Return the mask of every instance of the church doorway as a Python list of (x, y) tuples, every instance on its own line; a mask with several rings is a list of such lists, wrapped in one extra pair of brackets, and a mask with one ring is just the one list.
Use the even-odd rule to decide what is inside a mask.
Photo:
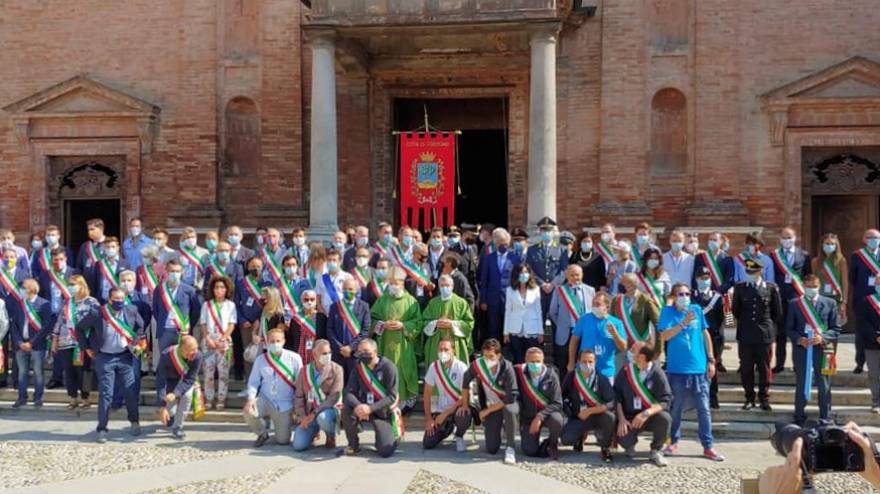
[(64, 234), (70, 247), (77, 253), (80, 245), (87, 241), (87, 221), (94, 218), (99, 218), (103, 220), (105, 225), (105, 235), (121, 238), (121, 199), (116, 198), (112, 199), (64, 199)]
[(401, 131), (412, 130), (424, 125), (426, 110), (431, 127), (440, 130), (461, 130), (458, 140), (457, 153), (457, 179), (458, 183), (455, 206), (455, 224), (468, 224), (492, 223), (497, 226), (508, 226), (508, 141), (507, 118), (508, 99), (500, 98), (395, 98), (394, 103), (394, 128)]

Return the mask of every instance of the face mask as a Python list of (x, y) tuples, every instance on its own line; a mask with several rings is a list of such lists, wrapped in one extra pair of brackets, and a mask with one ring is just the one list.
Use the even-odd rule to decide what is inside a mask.
[(588, 374), (592, 374), (594, 372), (595, 366), (592, 364), (583, 363), (579, 363), (579, 367), (581, 371)]
[(602, 307), (593, 307), (592, 310), (592, 314), (597, 318), (601, 320), (605, 319), (607, 316), (607, 309)]
[(780, 240), (780, 243), (783, 248), (787, 250), (793, 248), (795, 244), (795, 240), (786, 238)]
[(836, 245), (834, 244), (823, 244), (823, 252), (828, 255), (833, 254), (836, 250)]
[(181, 247), (189, 249), (193, 249), (196, 245), (196, 239), (192, 238), (188, 238), (181, 241)]
[(283, 349), (283, 344), (278, 342), (268, 343), (268, 348), (271, 353), (276, 354), (276, 355), (281, 353)]
[(744, 280), (747, 282), (755, 282), (757, 278), (755, 275), (746, 273), (744, 276)]
[(70, 284), (68, 288), (70, 293), (73, 295), (77, 295), (79, 293), (80, 287), (79, 285), (75, 284)]
[(610, 242), (612, 239), (612, 234), (610, 233), (602, 233), (601, 236), (601, 240), (606, 243)]
[(506, 245), (501, 245), (497, 246), (497, 251), (502, 254), (506, 253), (508, 250), (508, 246)]
[(166, 240), (162, 239), (154, 239), (154, 242), (156, 246), (160, 248), (160, 249), (165, 247), (166, 243)]
[(362, 352), (364, 353), (358, 353), (357, 356), (359, 362), (365, 365), (370, 365), (373, 361), (373, 357), (370, 353), (366, 352)]
[(402, 297), (403, 295), (403, 288), (399, 286), (389, 286), (388, 289), (389, 294), (393, 297), (398, 298)]
[(523, 284), (528, 282), (530, 278), (530, 274), (528, 273), (520, 273), (518, 276), (518, 281)]
[(13, 248), (13, 241), (9, 240), (2, 240), (4, 241), (0, 241), (0, 247), (4, 250)]
[(685, 243), (681, 242), (671, 242), (671, 249), (676, 252), (677, 252), (681, 251)]
[(54, 268), (58, 271), (62, 271), (65, 269), (66, 263), (65, 261), (56, 261), (54, 264)]
[(119, 253), (118, 252), (117, 248), (106, 248), (108, 249), (104, 249), (105, 255), (110, 258), (117, 257), (115, 256)]
[(317, 360), (320, 365), (325, 366), (329, 365), (331, 361), (331, 355), (329, 354), (321, 354), (323, 355), (319, 355)]
[(543, 231), (541, 234), (542, 242), (547, 243), (549, 243), (552, 239), (552, 232), (547, 231)]
[(285, 266), (284, 269), (284, 273), (289, 277), (293, 277), (296, 273), (296, 267), (290, 266)]
[(59, 239), (60, 238), (56, 235), (47, 235), (46, 238), (47, 244), (50, 246), (54, 246), (58, 245)]
[(338, 263), (336, 262), (328, 261), (327, 264), (327, 268), (329, 272), (336, 272), (338, 269)]
[(227, 238), (228, 243), (233, 246), (235, 246), (239, 245), (241, 238), (240, 236), (236, 235), (229, 235)]
[(206, 240), (206, 247), (210, 250), (212, 251), (216, 249), (218, 241), (212, 238), (210, 238)]
[(408, 247), (412, 245), (413, 243), (413, 238), (410, 236), (406, 236), (402, 237), (401, 242), (403, 245)]
[(265, 242), (265, 237), (262, 235), (257, 235), (256, 237), (256, 241), (258, 245), (263, 245)]
[(592, 242), (582, 242), (580, 245), (582, 253), (583, 252), (589, 252), (592, 250), (593, 246)]
[(692, 242), (688, 244), (688, 249), (693, 252), (695, 252), (698, 250), (699, 246), (698, 242)]
[(314, 301), (310, 301), (306, 302), (302, 302), (302, 304), (303, 308), (307, 310), (311, 310), (315, 308), (316, 306), (316, 302)]
[(356, 294), (355, 292), (345, 291), (344, 294), (345, 299), (350, 302), (354, 300), (356, 296)]
[(688, 296), (678, 296), (675, 301), (677, 309), (683, 309), (689, 306), (690, 304), (690, 297)]
[(392, 235), (389, 233), (385, 233), (382, 238), (384, 243), (389, 244), (392, 242)]
[(636, 240), (637, 238), (637, 243), (641, 246), (647, 245), (649, 241), (649, 236), (647, 235), (637, 235)]
[(730, 248), (730, 244), (728, 243), (726, 243), (721, 246), (721, 250), (725, 252), (728, 252)]
[(453, 246), (458, 244), (460, 240), (459, 236), (451, 236), (447, 238), (447, 243), (449, 246)]
[(543, 370), (543, 364), (530, 362), (531, 363), (527, 363), (528, 370), (531, 375), (539, 375)]
[(452, 287), (446, 286), (441, 286), (440, 289), (440, 293), (441, 297), (443, 300), (447, 300), (451, 298), (452, 294)]
[(124, 308), (125, 304), (123, 301), (111, 301), (111, 305), (112, 309), (116, 311), (120, 311)]
[(16, 261), (15, 259), (11, 259), (9, 260), (5, 260), (4, 262), (8, 270), (14, 270), (16, 266)]
[(498, 364), (499, 360), (497, 357), (490, 358), (486, 357), (484, 357), (484, 359), (486, 363), (489, 367), (493, 367)]
[(807, 298), (811, 298), (811, 299), (819, 295), (819, 288), (811, 287), (804, 287), (804, 293)]
[(140, 235), (142, 231), (143, 230), (139, 227), (130, 227), (129, 231), (131, 236), (135, 237)]
[(180, 281), (181, 273), (177, 272), (170, 272), (166, 274), (168, 279), (172, 284), (176, 284)]
[(719, 247), (719, 245), (718, 241), (710, 239), (707, 244), (709, 249), (712, 251), (717, 251)]
[(758, 250), (758, 247), (755, 245), (748, 245), (747, 248), (748, 253), (752, 256), (755, 256)]
[(225, 263), (229, 262), (230, 258), (230, 253), (225, 251), (223, 251), (217, 253), (217, 258), (221, 263)]
[(440, 362), (445, 364), (445, 363), (449, 362), (452, 358), (452, 356), (451, 352), (439, 352), (438, 354), (438, 358)]
[(430, 243), (431, 247), (436, 248), (441, 248), (443, 244), (442, 239), (436, 238), (431, 238)]
[(33, 240), (32, 242), (31, 240), (31, 245), (34, 250), (38, 250), (38, 249), (42, 248), (43, 244), (42, 241), (38, 240)]
[(369, 258), (365, 257), (357, 257), (356, 260), (356, 265), (361, 268), (366, 267), (369, 261)]
[(880, 245), (880, 238), (869, 238), (866, 243), (867, 243), (868, 248), (872, 250), (876, 250)]
[(334, 249), (338, 251), (342, 251), (344, 248), (345, 244), (342, 242), (334, 242), (333, 245)]
[(524, 251), (524, 247), (521, 243), (517, 242), (513, 244), (514, 250), (514, 251), (516, 254), (520, 254)]
[(706, 278), (704, 279), (702, 278), (697, 280), (697, 284), (699, 289), (702, 290), (706, 290), (712, 287), (712, 282), (710, 278)]
[(380, 280), (384, 280), (386, 276), (386, 270), (382, 269), (377, 269), (375, 272), (376, 277)]
[(122, 288), (128, 293), (133, 292), (135, 288), (135, 283), (132, 281), (126, 281), (121, 283)]
[(356, 245), (359, 246), (366, 246), (368, 242), (368, 238), (366, 237), (358, 237), (356, 240)]
[(655, 269), (659, 266), (660, 262), (658, 259), (653, 259), (653, 258), (646, 261), (646, 264), (649, 269)]

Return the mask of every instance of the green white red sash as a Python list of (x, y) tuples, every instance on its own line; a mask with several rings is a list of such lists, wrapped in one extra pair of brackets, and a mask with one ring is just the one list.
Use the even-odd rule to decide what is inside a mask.
[(352, 338), (356, 338), (360, 336), (362, 329), (359, 319), (355, 315), (350, 304), (343, 299), (339, 299), (336, 303), (338, 312), (350, 334)]
[(48, 269), (45, 269), (45, 271), (49, 277), (51, 282), (56, 286), (65, 301), (71, 298), (68, 286), (62, 275), (57, 271), (50, 265)]
[(385, 243), (381, 241), (377, 241), (374, 245), (374, 246), (376, 250), (379, 254), (379, 258), (383, 258), (388, 257), (388, 254), (389, 246), (385, 244)]
[(72, 340), (74, 345), (72, 359), (74, 366), (82, 366), (84, 363), (84, 356), (82, 352), (77, 338), (76, 325), (78, 322), (76, 311), (76, 303), (72, 297), (68, 296), (65, 300), (65, 305), (63, 311), (63, 320), (67, 322), (67, 327), (69, 335)]
[(296, 309), (295, 297), (289, 284), (284, 281), (282, 268), (274, 256), (265, 245), (260, 251), (261, 256), (264, 260), (270, 275), (274, 283), (279, 290), (285, 305), (292, 314)]
[(269, 351), (268, 351), (263, 354), (267, 363), (291, 389), (295, 389), (296, 376), (290, 368), (282, 361), (281, 357)]
[(51, 253), (49, 247), (45, 247), (40, 250), (38, 258), (39, 262), (42, 269), (47, 272), (51, 270), (52, 265), (51, 260)]
[(651, 298), (657, 305), (657, 306), (662, 308), (664, 305), (664, 298), (662, 293), (655, 283), (653, 278), (646, 274), (640, 273), (635, 273), (638, 279), (643, 292)]
[(842, 280), (839, 271), (833, 264), (830, 259), (824, 259), (822, 263), (820, 273), (827, 284), (831, 286), (833, 294), (843, 296), (843, 291)]
[(625, 366), (627, 379), (631, 388), (635, 395), (637, 397), (645, 404), (653, 405), (657, 403), (657, 401), (646, 385), (639, 377), (639, 370), (633, 362)]
[(213, 271), (215, 275), (220, 276), (226, 276), (226, 273), (224, 267), (220, 265), (218, 260), (216, 259), (216, 255), (208, 255), (209, 268)]
[(612, 250), (610, 246), (603, 241), (600, 240), (596, 247), (597, 252), (601, 255), (607, 265), (610, 265), (614, 259), (614, 255)]
[(223, 338), (226, 336), (224, 323), (223, 325), (222, 320), (222, 313), (221, 311), (222, 305), (215, 300), (213, 299), (207, 302), (208, 313), (211, 319), (221, 338)]
[(168, 314), (173, 314), (172, 319), (180, 334), (185, 334), (189, 332), (189, 319), (185, 316), (172, 296), (172, 291), (167, 282), (161, 284), (160, 293), (160, 297), (165, 307)]
[(159, 281), (152, 264), (143, 264), (138, 270), (138, 272), (142, 285), (147, 287), (148, 293), (151, 297), (159, 284)]
[(20, 303), (21, 301), (21, 297), (19, 291), (19, 285), (14, 279), (13, 275), (9, 273), (5, 267), (0, 267), (0, 282), (7, 293), (14, 299)]
[(28, 325), (37, 334), (42, 328), (42, 321), (40, 315), (31, 303), (24, 297), (20, 297), (20, 303)]
[(784, 251), (781, 249), (771, 251), (771, 256), (777, 267), (781, 270), (785, 277), (784, 279), (790, 279), (792, 283), (790, 283), (799, 297), (804, 295), (804, 289), (802, 281), (800, 277), (791, 267), (786, 260)]
[[(182, 379), (189, 371), (190, 366), (181, 353), (180, 344), (170, 347), (169, 356), (172, 364)], [(205, 415), (205, 401), (198, 380), (193, 383), (193, 395), (191, 409), (193, 415), (193, 419), (197, 420)]]
[(423, 287), (427, 287), (430, 283), (430, 279), (424, 271), (411, 260), (407, 259), (399, 245), (395, 245), (390, 250), (392, 260), (404, 270), (409, 278), (413, 279), (418, 284)]
[(877, 313), (879, 317), (880, 315), (880, 294), (873, 294), (869, 296), (868, 295), (867, 299), (869, 303), (874, 309)]
[(717, 262), (716, 256), (715, 256), (708, 251), (704, 251), (700, 254), (703, 258), (704, 264), (709, 271), (712, 282), (715, 288), (720, 287), (724, 282), (723, 275)]
[(179, 344), (169, 348), (169, 356), (173, 366), (180, 376), (182, 378), (189, 372), (190, 368), (189, 362), (183, 357), (180, 346)]
[(869, 251), (864, 247), (856, 251), (856, 254), (863, 262), (869, 269), (872, 273), (872, 275), (876, 277), (880, 276), (880, 263), (876, 257)]
[[(817, 312), (814, 305), (807, 298), (802, 296), (796, 299), (798, 307), (807, 323), (813, 330), (814, 334), (824, 335), (827, 329), (827, 327)], [(827, 344), (820, 350), (823, 352), (820, 361), (820, 373), (823, 375), (833, 375), (836, 371), (836, 358), (833, 344)], [(812, 369), (813, 347), (807, 347), (807, 358), (808, 374), (806, 383), (810, 386), (812, 378)], [(804, 392), (809, 392), (809, 386)]]
[(370, 282), (371, 278), (367, 270), (356, 265), (350, 272), (352, 276), (358, 284), (359, 289), (363, 289)]
[(260, 294), (261, 290), (259, 285), (256, 279), (252, 275), (248, 274), (243, 281), (245, 288), (251, 298), (256, 302), (258, 306), (262, 308), (262, 305), (260, 301)]
[(101, 306), (100, 310), (104, 319), (109, 326), (126, 341), (127, 346), (133, 345), (137, 339), (137, 334), (129, 324), (122, 318), (117, 318), (106, 306)]
[(296, 321), (300, 326), (303, 330), (309, 333), (308, 339), (311, 340), (315, 339), (317, 336), (317, 330), (316, 321), (312, 317), (305, 315), (301, 310), (297, 310), (292, 313), (292, 319)]
[(633, 261), (634, 261), (637, 267), (640, 267), (642, 263), (642, 255), (639, 251), (637, 246), (634, 245), (632, 249), (631, 248), (631, 253), (633, 257)]
[(86, 251), (88, 263), (89, 266), (93, 266), (98, 263), (102, 256), (101, 256), (100, 252), (96, 243), (90, 240), (86, 242)]
[(647, 341), (650, 334), (650, 329), (644, 337), (640, 336), (639, 332), (632, 318), (630, 311), (626, 309), (625, 296), (619, 295), (615, 300), (612, 307), (613, 311), (618, 313), (618, 316), (621, 320), (629, 340), (634, 343)]
[(196, 253), (195, 249), (189, 249), (185, 247), (181, 247), (179, 251), (184, 258), (191, 264), (195, 266), (197, 270), (200, 275), (205, 272), (205, 267), (201, 260)]
[(98, 268), (101, 273), (103, 278), (114, 288), (120, 287), (120, 283), (115, 271), (109, 264), (110, 261), (105, 258), (100, 260), (97, 264)]
[(503, 399), (507, 395), (503, 387), (499, 385), (489, 369), (488, 365), (483, 357), (479, 357), (474, 360), (472, 365), (475, 372), (485, 387), (489, 388), (499, 399)]
[[(320, 375), (318, 371), (315, 363), (311, 363), (306, 366), (305, 372), (306, 372), (304, 381), (306, 388), (305, 392), (306, 396), (310, 396), (313, 404), (315, 408), (319, 407), (327, 398), (327, 396), (320, 387), (319, 379)], [(342, 394), (340, 393), (334, 406), (337, 408), (342, 408)]]
[(549, 401), (541, 391), (525, 373), (524, 364), (514, 365), (517, 373), (523, 383), (525, 393), (534, 404), (538, 410), (543, 410), (549, 403)]
[(371, 291), (376, 299), (380, 298), (382, 294), (382, 290), (379, 288), (378, 283), (375, 276), (373, 276), (370, 281), (369, 286)]
[(751, 259), (751, 256), (743, 252), (739, 252), (735, 257), (735, 260), (741, 265), (743, 269), (745, 269), (747, 260)]
[[(388, 393), (382, 384), (368, 367), (362, 363), (358, 363), (357, 369), (359, 377), (368, 390), (374, 397), (376, 401), (381, 401), (387, 397)], [(404, 423), (398, 407), (399, 401), (399, 396), (395, 396), (395, 400), (390, 407), (390, 419), (393, 436), (395, 440), (404, 435)]]
[(604, 401), (597, 393), (593, 391), (586, 377), (580, 369), (576, 369), (573, 381), (578, 392), (583, 402), (590, 408), (598, 406), (604, 403)]
[(573, 289), (566, 283), (557, 288), (560, 297), (568, 310), (572, 323), (576, 322), (584, 315), (585, 311), (584, 307), (577, 298)]
[(818, 334), (824, 334), (827, 329), (826, 325), (818, 314), (813, 304), (805, 297), (801, 296), (795, 300), (802, 314), (806, 321), (813, 329)]
[(453, 401), (459, 401), (461, 397), (462, 393), (461, 387), (456, 384), (449, 375), (449, 374), (444, 364), (439, 360), (435, 360), (431, 365), (440, 385), (437, 387)]

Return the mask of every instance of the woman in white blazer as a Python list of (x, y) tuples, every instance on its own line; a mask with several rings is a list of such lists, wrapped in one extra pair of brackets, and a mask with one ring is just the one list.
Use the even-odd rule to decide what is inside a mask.
[(542, 319), (540, 290), (531, 270), (527, 264), (523, 263), (513, 269), (511, 275), (511, 282), (506, 294), (504, 328), (503, 332), (505, 345), (509, 345), (512, 351), (514, 363), (519, 364), (524, 362), (526, 350), (534, 346), (542, 347), (544, 338), (544, 327)]

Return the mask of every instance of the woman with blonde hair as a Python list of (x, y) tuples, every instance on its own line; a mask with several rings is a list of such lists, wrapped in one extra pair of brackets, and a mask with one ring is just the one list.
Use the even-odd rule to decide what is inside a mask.
[(80, 275), (73, 275), (68, 280), (66, 287), (70, 295), (64, 308), (60, 311), (53, 329), (52, 352), (62, 363), (64, 381), (70, 401), (67, 408), (72, 410), (79, 406), (83, 408), (89, 408), (90, 380), (84, 375), (90, 364), (90, 359), (86, 353), (84, 348), (80, 348), (75, 327), (77, 322), (100, 309), (100, 305), (96, 299), (90, 296), (90, 292), (84, 277)]
[(261, 304), (263, 308), (258, 325), (256, 325), (252, 337), (254, 341), (259, 342), (261, 349), (266, 349), (266, 337), (269, 331), (281, 325), (286, 327), (284, 319), (284, 309), (279, 290), (274, 287), (263, 287), (261, 291)]
[(842, 325), (846, 323), (846, 304), (848, 293), (848, 265), (846, 257), (842, 251), (838, 236), (833, 233), (826, 233), (822, 237), (818, 251), (818, 255), (813, 258), (811, 262), (812, 272), (818, 275), (821, 281), (820, 294), (837, 300), (839, 309), (838, 322)]

